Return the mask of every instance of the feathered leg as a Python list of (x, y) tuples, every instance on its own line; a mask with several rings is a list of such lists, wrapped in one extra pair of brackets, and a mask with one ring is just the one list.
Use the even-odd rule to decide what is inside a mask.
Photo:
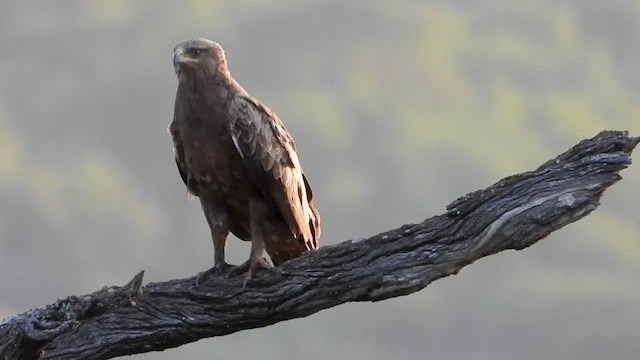
[(250, 213), (251, 239), (250, 265), (246, 275), (245, 286), (247, 281), (251, 279), (255, 271), (260, 268), (267, 269), (272, 267), (265, 257), (265, 230), (264, 226), (267, 210), (260, 200), (255, 198), (251, 198), (249, 206)]
[(207, 277), (213, 274), (222, 274), (224, 270), (231, 266), (225, 262), (225, 250), (226, 242), (229, 232), (229, 220), (228, 215), (223, 206), (214, 203), (201, 198), (201, 206), (210, 229), (214, 248), (214, 266), (206, 271), (199, 273), (196, 277), (195, 284), (198, 288), (198, 284)]

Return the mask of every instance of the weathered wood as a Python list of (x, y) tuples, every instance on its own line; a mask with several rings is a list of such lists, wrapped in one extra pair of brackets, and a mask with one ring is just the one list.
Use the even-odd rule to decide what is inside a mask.
[(447, 207), (448, 213), (364, 239), (328, 246), (283, 264), (278, 270), (263, 271), (244, 289), (242, 276), (211, 277), (196, 290), (193, 278), (148, 284), (142, 288), (142, 271), (123, 287), (109, 287), (85, 296), (73, 296), (4, 320), (0, 325), (0, 359), (102, 359), (175, 347), (207, 337), (220, 336), (251, 328), (263, 327), (280, 321), (307, 316), (321, 310), (351, 301), (378, 301), (419, 291), (435, 280), (456, 273), (463, 267), (482, 257), (509, 249), (522, 249), (532, 245), (552, 232), (585, 216), (598, 207), (600, 198), (606, 189), (621, 179), (619, 172), (631, 163), (630, 155), (640, 138), (630, 138), (626, 132), (608, 131), (583, 141), (565, 153), (547, 162), (534, 171), (508, 177), (488, 188), (458, 199)]

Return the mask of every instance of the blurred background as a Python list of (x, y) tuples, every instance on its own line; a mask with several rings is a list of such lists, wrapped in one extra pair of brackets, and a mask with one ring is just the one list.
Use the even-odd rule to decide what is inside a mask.
[[(176, 81), (172, 66), (172, 47), (183, 38), (206, 36), (225, 46), (232, 72), (246, 89), (277, 112), (296, 138), (302, 162), (311, 181), (322, 216), (323, 245), (364, 237), (444, 212), (445, 205), (468, 192), (488, 186), (504, 176), (533, 169), (581, 140), (606, 129), (628, 130), (640, 136), (640, 1), (555, 0), (489, 1), (458, 0), (286, 1), (264, 0), (209, 1), (107, 0), (42, 2), (0, 1), (0, 318), (71, 295), (92, 292), (106, 285), (122, 285), (143, 268), (148, 282), (191, 276), (213, 265), (213, 251), (209, 231), (197, 201), (189, 201), (174, 163), (170, 139), (165, 131), (172, 118)], [(635, 359), (640, 349), (640, 163), (623, 172), (624, 180), (606, 193), (601, 209), (529, 249), (490, 256), (418, 293), (378, 303), (346, 304), (305, 318), (198, 342), (162, 352), (139, 355), (134, 359), (220, 358), (227, 359), (424, 359)], [(229, 260), (237, 264), (248, 258), (249, 245), (232, 239)]]

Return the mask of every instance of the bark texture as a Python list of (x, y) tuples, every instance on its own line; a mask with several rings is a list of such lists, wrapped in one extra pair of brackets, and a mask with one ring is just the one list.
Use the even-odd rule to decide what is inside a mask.
[(621, 179), (619, 172), (631, 163), (631, 153), (640, 140), (620, 131), (606, 131), (584, 141), (532, 171), (508, 177), (489, 187), (459, 198), (447, 207), (447, 213), (364, 239), (346, 241), (337, 245), (327, 246), (281, 265), (278, 269), (259, 272), (245, 289), (242, 276), (211, 277), (196, 289), (192, 278), (142, 285), (142, 271), (123, 287), (112, 286), (84, 296), (72, 296), (3, 320), (0, 324), (0, 359), (102, 359), (175, 347), (207, 337), (220, 336), (247, 329), (267, 326), (280, 321), (307, 316), (326, 308), (353, 301), (378, 301), (419, 291), (437, 279), (453, 274), (478, 259), (507, 249), (525, 249), (552, 232), (587, 215), (599, 206), (599, 200), (606, 189)]

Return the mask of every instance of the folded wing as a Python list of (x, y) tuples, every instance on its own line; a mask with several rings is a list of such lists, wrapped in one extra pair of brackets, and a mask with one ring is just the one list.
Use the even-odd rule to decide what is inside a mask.
[(312, 193), (297, 156), (294, 140), (275, 113), (259, 102), (249, 97), (239, 95), (232, 100), (230, 108), (230, 132), (234, 143), (243, 160), (244, 164), (255, 182), (264, 195), (272, 199), (295, 237), (305, 244), (308, 249), (314, 249), (318, 247), (318, 239), (320, 235), (320, 221), (319, 216), (312, 203)]

